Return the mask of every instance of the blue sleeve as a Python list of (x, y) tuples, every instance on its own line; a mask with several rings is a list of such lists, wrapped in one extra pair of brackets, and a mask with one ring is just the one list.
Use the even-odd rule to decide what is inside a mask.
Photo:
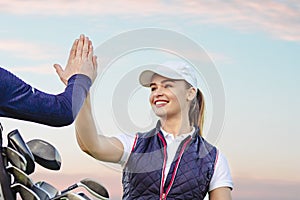
[(78, 74), (74, 75), (68, 80), (68, 84), (64, 92), (56, 95), (45, 93), (32, 87), (8, 71), (0, 67), (0, 117), (6, 117), (29, 121), (30, 121), (56, 127), (69, 125), (74, 121), (87, 95), (92, 83), (90, 78), (82, 74)]

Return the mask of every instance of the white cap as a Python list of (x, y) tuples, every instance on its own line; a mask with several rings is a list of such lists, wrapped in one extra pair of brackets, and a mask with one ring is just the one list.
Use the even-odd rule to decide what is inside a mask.
[(174, 61), (169, 61), (162, 64), (158, 64), (154, 66), (152, 66), (148, 69), (142, 72), (139, 77), (139, 81), (142, 86), (149, 87), (152, 80), (153, 75), (156, 74), (160, 75), (164, 77), (176, 80), (184, 80), (190, 84), (195, 88), (197, 88), (197, 80), (195, 75), (196, 73), (192, 67), (193, 66), (191, 66), (184, 62)]

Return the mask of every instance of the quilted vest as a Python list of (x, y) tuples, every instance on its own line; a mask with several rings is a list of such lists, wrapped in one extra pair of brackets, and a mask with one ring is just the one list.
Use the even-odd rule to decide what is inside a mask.
[[(128, 160), (124, 168), (122, 181), (123, 185), (123, 199), (129, 200), (134, 199), (157, 199), (162, 200), (166, 199), (170, 200), (175, 199), (193, 200), (198, 199), (200, 200), (204, 198), (207, 193), (209, 188), (209, 184), (213, 174), (217, 153), (217, 149), (206, 141), (198, 134), (199, 130), (197, 127), (193, 135), (188, 137), (182, 141), (178, 148), (168, 174), (164, 175), (164, 171), (166, 164), (166, 159), (167, 155), (166, 148), (167, 148), (166, 141), (158, 126), (147, 133), (137, 133), (133, 148)], [(166, 181), (163, 182), (165, 176), (167, 176)]]

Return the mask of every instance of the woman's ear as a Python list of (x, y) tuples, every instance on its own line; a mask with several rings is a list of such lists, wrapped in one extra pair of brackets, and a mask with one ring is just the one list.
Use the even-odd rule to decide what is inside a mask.
[(192, 87), (188, 89), (187, 98), (188, 101), (192, 101), (196, 96), (197, 92), (197, 89), (193, 87)]

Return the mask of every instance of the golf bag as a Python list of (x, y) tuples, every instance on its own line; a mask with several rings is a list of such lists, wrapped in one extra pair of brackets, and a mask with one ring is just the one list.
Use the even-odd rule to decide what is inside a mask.
[(109, 200), (109, 194), (105, 187), (90, 178), (86, 178), (72, 185), (64, 190), (60, 191), (50, 184), (44, 181), (33, 182), (29, 175), (35, 171), (35, 162), (46, 169), (53, 170), (59, 170), (61, 166), (61, 157), (56, 148), (46, 141), (39, 139), (35, 139), (25, 142), (22, 137), (19, 131), (16, 129), (7, 134), (7, 145), (3, 145), (3, 128), (0, 122), (0, 200), (14, 200), (18, 199), (27, 200), (60, 200), (64, 199), (73, 200), (90, 200), (90, 198), (82, 192), (76, 193), (71, 191), (79, 187), (86, 189), (90, 194), (100, 199), (105, 200)]
[(2, 144), (2, 133), (3, 129), (1, 123), (0, 124), (0, 200), (7, 200), (14, 199), (13, 194), (10, 188), (10, 181), (9, 176), (6, 170), (5, 171), (5, 166), (4, 162)]

